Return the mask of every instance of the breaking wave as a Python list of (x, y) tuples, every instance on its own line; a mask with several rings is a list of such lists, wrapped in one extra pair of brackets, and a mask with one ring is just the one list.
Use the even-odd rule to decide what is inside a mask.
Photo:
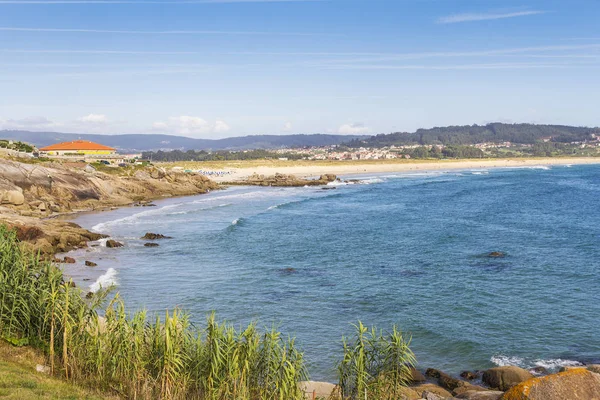
[(117, 272), (114, 268), (110, 268), (102, 275), (89, 287), (90, 291), (94, 293), (103, 288), (107, 288), (114, 285), (117, 285), (117, 281), (116, 276), (117, 276)]

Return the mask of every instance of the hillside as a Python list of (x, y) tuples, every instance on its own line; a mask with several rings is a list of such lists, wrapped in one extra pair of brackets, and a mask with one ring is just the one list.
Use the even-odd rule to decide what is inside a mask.
[(84, 210), (98, 210), (168, 197), (200, 194), (220, 188), (216, 183), (201, 175), (180, 173), (153, 167), (137, 167), (117, 168), (105, 167), (101, 164), (93, 168), (83, 163), (59, 163), (55, 162), (31, 163), (0, 159), (0, 224), (4, 223), (19, 228), (20, 239), (25, 241), (30, 247), (47, 255), (87, 246), (88, 241), (98, 240), (101, 236), (85, 230), (74, 224), (54, 217), (67, 213)]
[(207, 139), (197, 139), (179, 136), (156, 134), (135, 134), (113, 135), (44, 132), (36, 132), (9, 130), (2, 130), (0, 134), (0, 139), (17, 140), (33, 144), (39, 147), (47, 146), (55, 143), (82, 139), (101, 143), (118, 149), (122, 152), (135, 152), (165, 150), (238, 150), (261, 149), (273, 149), (291, 147), (320, 146), (334, 145), (366, 137), (355, 135), (331, 135), (321, 134), (305, 135), (301, 134), (287, 135), (261, 135), (237, 137), (213, 140)]
[(447, 145), (467, 145), (490, 142), (498, 143), (507, 142), (522, 144), (532, 144), (543, 139), (549, 139), (554, 142), (566, 143), (584, 141), (590, 139), (592, 134), (600, 135), (600, 128), (575, 127), (571, 126), (551, 125), (519, 124), (492, 123), (485, 125), (476, 125), (437, 127), (430, 129), (420, 129), (413, 133), (403, 132), (376, 135), (364, 140), (356, 139), (348, 143), (349, 147), (378, 147), (410, 145), (432, 145), (436, 144)]

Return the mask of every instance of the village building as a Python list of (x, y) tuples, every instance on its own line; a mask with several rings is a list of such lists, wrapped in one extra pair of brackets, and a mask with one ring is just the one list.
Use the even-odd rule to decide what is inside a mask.
[(40, 152), (42, 156), (67, 156), (78, 157), (90, 155), (93, 156), (110, 156), (116, 154), (116, 150), (117, 149), (93, 142), (84, 140), (76, 140), (74, 141), (60, 143), (41, 148)]

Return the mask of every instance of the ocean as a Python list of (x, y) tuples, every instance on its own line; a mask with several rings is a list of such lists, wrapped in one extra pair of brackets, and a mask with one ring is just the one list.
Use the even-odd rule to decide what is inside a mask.
[[(421, 368), (434, 367), (452, 374), (499, 365), (542, 366), (555, 369), (563, 365), (600, 362), (600, 165), (443, 171), (361, 176), (358, 184), (297, 188), (236, 187), (199, 196), (158, 200), (155, 207), (125, 207), (114, 211), (79, 215), (75, 222), (125, 243), (125, 248), (110, 249), (102, 245), (73, 253), (79, 264), (64, 266), (67, 274), (88, 291), (113, 282), (131, 310), (145, 309), (160, 314), (177, 306), (190, 312), (193, 322), (202, 325), (208, 313), (215, 309), (218, 318), (239, 327), (256, 320), (261, 328), (275, 326), (286, 335), (295, 336), (307, 359), (312, 379), (335, 381), (335, 364), (341, 357), (341, 335), (350, 335), (357, 320), (387, 330), (394, 324), (412, 337), (412, 347)], [(149, 231), (174, 237), (158, 242), (161, 246), (149, 249), (140, 238)], [(96, 261), (98, 268), (84, 267), (84, 260)], [(494, 251), (503, 253), (505, 257), (488, 257)]]

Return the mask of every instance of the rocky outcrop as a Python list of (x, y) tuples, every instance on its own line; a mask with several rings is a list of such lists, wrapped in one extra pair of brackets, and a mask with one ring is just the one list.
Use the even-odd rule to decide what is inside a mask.
[(325, 185), (329, 183), (337, 180), (337, 176), (332, 174), (321, 175), (318, 179), (308, 179), (298, 178), (294, 175), (276, 174), (272, 176), (259, 175), (255, 173), (245, 180), (237, 182), (229, 183), (228, 184), (242, 185), (263, 186), (292, 187), (315, 186)]
[(89, 267), (96, 267), (97, 265), (97, 263), (90, 261), (85, 261), (85, 265)]
[(505, 391), (520, 383), (533, 378), (533, 375), (528, 371), (515, 366), (504, 366), (494, 368), (484, 371), (482, 379), (483, 382), (492, 388), (495, 388), (502, 391)]
[(508, 390), (500, 399), (503, 400), (600, 400), (600, 375), (592, 372), (584, 368), (575, 368), (567, 371), (542, 377), (534, 378), (521, 383)]
[(172, 171), (168, 172), (161, 168), (149, 167), (145, 169), (112, 169), (106, 173), (69, 163), (53, 162), (30, 164), (10, 160), (0, 159), (0, 203), (13, 208), (21, 215), (30, 216), (44, 216), (59, 212), (66, 212), (84, 209), (98, 209), (131, 204), (137, 201), (146, 201), (164, 197), (200, 194), (219, 188), (219, 185), (202, 175)]
[(76, 263), (76, 261), (75, 259), (71, 257), (65, 256), (62, 261), (63, 263), (72, 264)]
[(145, 243), (144, 246), (147, 247), (159, 247), (159, 245), (160, 244), (156, 243), (148, 242), (150, 243)]
[[(24, 233), (19, 239), (30, 249), (43, 255), (50, 255), (88, 246), (86, 242), (98, 240), (107, 236), (85, 230), (75, 224), (46, 218), (63, 213), (87, 210), (100, 210), (167, 197), (201, 194), (219, 188), (218, 184), (201, 175), (166, 171), (160, 168), (150, 167), (143, 169), (126, 168), (120, 169), (112, 169), (107, 173), (75, 163), (48, 162), (31, 164), (10, 160), (0, 159), (0, 224), (5, 224)], [(33, 237), (30, 233), (40, 231)]]
[(426, 376), (437, 379), (438, 384), (443, 388), (449, 391), (455, 395), (461, 394), (470, 391), (487, 391), (488, 389), (478, 386), (472, 384), (468, 382), (457, 379), (443, 372), (433, 368), (429, 368), (426, 372)]
[(154, 233), (147, 233), (140, 239), (147, 240), (153, 240), (168, 239), (172, 239), (172, 237)]
[(316, 398), (327, 398), (325, 399), (333, 398), (338, 399), (338, 386), (327, 382), (307, 381), (299, 382), (300, 390), (304, 392), (306, 399), (313, 399), (313, 393)]
[(453, 397), (451, 393), (443, 388), (434, 384), (427, 383), (414, 386), (410, 388), (416, 392), (422, 396), (425, 392), (433, 393), (444, 398), (449, 398)]
[(426, 377), (418, 370), (415, 368), (410, 368), (410, 372), (409, 383), (414, 384), (421, 383), (426, 381)]
[(123, 244), (114, 240), (111, 239), (106, 241), (106, 247), (109, 248), (119, 248), (124, 246)]
[(23, 205), (25, 201), (25, 198), (22, 192), (17, 190), (11, 190), (0, 193), (0, 204), (5, 204), (17, 206)]
[(499, 400), (505, 393), (501, 391), (468, 391), (463, 393), (456, 396), (455, 398), (459, 399), (474, 400)]
[(463, 371), (460, 375), (461, 377), (467, 380), (473, 380), (478, 378), (479, 376), (477, 372), (467, 371)]

